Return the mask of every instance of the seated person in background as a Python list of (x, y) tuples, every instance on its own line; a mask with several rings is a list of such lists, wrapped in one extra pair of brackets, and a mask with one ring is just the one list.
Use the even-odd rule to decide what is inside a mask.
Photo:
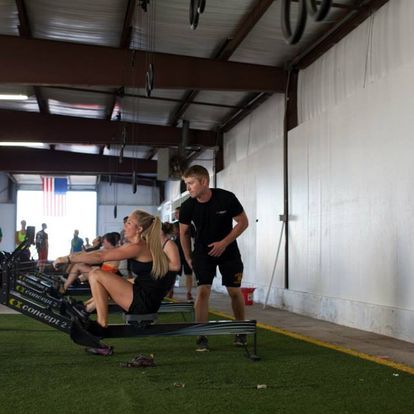
[(89, 241), (89, 238), (87, 237), (85, 237), (85, 242), (83, 246), (83, 249), (86, 250), (92, 247), (92, 246)]
[(92, 245), (88, 247), (86, 247), (86, 245), (84, 250), (87, 252), (97, 250), (101, 248), (102, 247), (102, 243), (103, 241), (101, 236), (96, 236), (96, 238), (92, 241)]
[[(178, 247), (174, 240), (174, 224), (167, 222), (163, 222), (161, 229), (161, 241), (164, 251), (167, 249), (171, 249), (177, 250), (179, 256), (180, 256)], [(170, 290), (167, 293), (165, 297), (172, 298), (174, 293), (174, 287), (176, 278), (175, 276), (174, 282)], [(182, 263), (180, 257), (180, 264), (176, 276), (177, 276)]]
[[(84, 263), (77, 263), (72, 265), (68, 275), (68, 276), (61, 291), (63, 293), (73, 284), (78, 277), (82, 277), (83, 281), (87, 280), (89, 272), (95, 267)], [(108, 250), (115, 248), (118, 244), (120, 239), (119, 233), (114, 232), (105, 234), (102, 238), (102, 248)], [(101, 269), (107, 271), (114, 273), (117, 273), (118, 269), (119, 261), (107, 261), (101, 264)]]
[[(140, 210), (136, 210), (130, 214), (125, 225), (125, 236), (130, 243), (111, 249), (104, 249), (87, 253), (83, 252), (78, 254), (60, 257), (55, 260), (54, 265), (65, 264), (73, 262), (90, 264), (131, 259), (131, 270), (135, 277), (133, 284), (111, 272), (100, 269), (93, 269), (89, 274), (89, 282), (94, 300), (96, 304), (97, 321), (79, 321), (89, 332), (98, 337), (103, 336), (104, 329), (108, 324), (108, 298), (110, 297), (124, 310), (131, 313), (144, 314), (157, 312), (165, 295), (171, 287), (174, 281), (176, 273), (179, 268), (179, 256), (173, 261), (168, 259), (167, 255), (163, 252), (160, 240), (161, 224), (159, 218)], [(110, 347), (105, 347), (89, 351), (103, 355), (110, 355), (111, 351)]]

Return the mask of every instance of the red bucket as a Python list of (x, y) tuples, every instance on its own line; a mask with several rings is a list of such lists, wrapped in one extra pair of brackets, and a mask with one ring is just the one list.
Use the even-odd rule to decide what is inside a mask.
[(253, 293), (255, 289), (256, 288), (252, 288), (242, 287), (241, 290), (244, 300), (245, 306), (246, 304), (248, 306), (253, 305)]

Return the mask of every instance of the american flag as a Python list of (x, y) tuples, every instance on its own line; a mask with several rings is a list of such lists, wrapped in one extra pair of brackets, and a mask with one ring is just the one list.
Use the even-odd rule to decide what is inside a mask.
[(46, 177), (42, 177), (43, 201), (43, 212), (45, 216), (66, 216), (66, 202), (67, 182), (67, 178)]

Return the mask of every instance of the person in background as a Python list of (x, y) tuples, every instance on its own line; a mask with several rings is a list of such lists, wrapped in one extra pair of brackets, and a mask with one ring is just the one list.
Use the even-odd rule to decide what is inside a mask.
[[(16, 246), (19, 246), (26, 238), (26, 222), (27, 221), (23, 220), (21, 222), (21, 226), (20, 230), (16, 231), (15, 238)], [(29, 248), (28, 248), (21, 250), (21, 256), (20, 256), (23, 262), (28, 261), (30, 260), (31, 254)]]
[(42, 223), (41, 227), (43, 229), (36, 233), (35, 242), (36, 249), (38, 254), (38, 268), (40, 272), (44, 272), (46, 261), (47, 263), (48, 253), (48, 235), (45, 231), (47, 227), (46, 223)]
[(91, 247), (85, 247), (84, 251), (88, 252), (100, 249), (102, 246), (103, 241), (103, 237), (101, 236), (96, 236), (94, 240), (93, 238), (92, 245), (89, 246)]
[(89, 241), (89, 238), (87, 237), (85, 237), (85, 243), (83, 247), (85, 251), (86, 250), (92, 247), (92, 246)]
[(0, 228), (0, 243), (2, 240), (3, 235), (1, 227)]
[[(180, 234), (178, 224), (179, 221), (180, 207), (177, 207), (174, 212), (174, 216), (177, 221), (177, 225), (175, 233), (175, 240), (178, 246), (179, 250), (182, 268), (180, 270), (179, 274), (180, 276), (184, 273), (186, 288), (187, 292), (186, 295), (188, 301), (193, 301), (192, 291), (193, 283), (193, 272), (191, 268), (186, 261), (180, 240)], [(194, 229), (191, 225), (190, 235), (192, 239), (194, 235)]]
[[(226, 288), (230, 297), (233, 312), (236, 320), (245, 320), (244, 300), (240, 289), (243, 273), (243, 265), (236, 240), (248, 227), (248, 219), (244, 210), (236, 196), (232, 193), (222, 189), (209, 187), (209, 173), (203, 166), (193, 165), (183, 173), (183, 179), (191, 197), (181, 205), (180, 216), (180, 238), (186, 261), (194, 271), (198, 284), (195, 306), (196, 320), (200, 322), (208, 322), (208, 305), (213, 281), (218, 267), (222, 276), (222, 283)], [(197, 339), (197, 351), (208, 351), (208, 338), (200, 335)], [(243, 347), (246, 343), (246, 335), (236, 335), (234, 345)], [(192, 223), (196, 230), (194, 251), (191, 256), (191, 240), (190, 229)], [(236, 224), (233, 228), (233, 220)]]
[(70, 253), (77, 253), (82, 251), (83, 249), (84, 242), (82, 238), (79, 237), (79, 230), (74, 230), (74, 234), (73, 238), (71, 242), (71, 246)]
[[(171, 256), (176, 256), (179, 258), (179, 262), (177, 262), (177, 269), (181, 268), (181, 261), (178, 247), (174, 239), (174, 225), (168, 222), (164, 222), (161, 226), (161, 240), (162, 248), (169, 258)], [(166, 297), (168, 298), (172, 298), (174, 293), (174, 287), (176, 278), (173, 283), (171, 289), (167, 292)], [(177, 270), (176, 276), (179, 275), (179, 270)], [(171, 254), (169, 253), (171, 250)]]
[(128, 219), (128, 216), (125, 216), (123, 219), (123, 227), (120, 233), (121, 237), (120, 244), (122, 245), (126, 243), (127, 241), (127, 240), (125, 236), (125, 228), (124, 228), (126, 223)]
[(24, 220), (21, 221), (21, 229), (16, 231), (15, 240), (16, 246), (17, 246), (25, 240), (26, 236), (26, 221)]

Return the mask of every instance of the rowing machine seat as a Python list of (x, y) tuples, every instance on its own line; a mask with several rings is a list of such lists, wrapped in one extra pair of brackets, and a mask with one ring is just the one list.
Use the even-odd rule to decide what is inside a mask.
[(138, 314), (124, 313), (124, 319), (127, 325), (128, 324), (132, 324), (144, 326), (152, 324), (157, 321), (158, 317), (158, 314), (156, 313), (142, 314)]

